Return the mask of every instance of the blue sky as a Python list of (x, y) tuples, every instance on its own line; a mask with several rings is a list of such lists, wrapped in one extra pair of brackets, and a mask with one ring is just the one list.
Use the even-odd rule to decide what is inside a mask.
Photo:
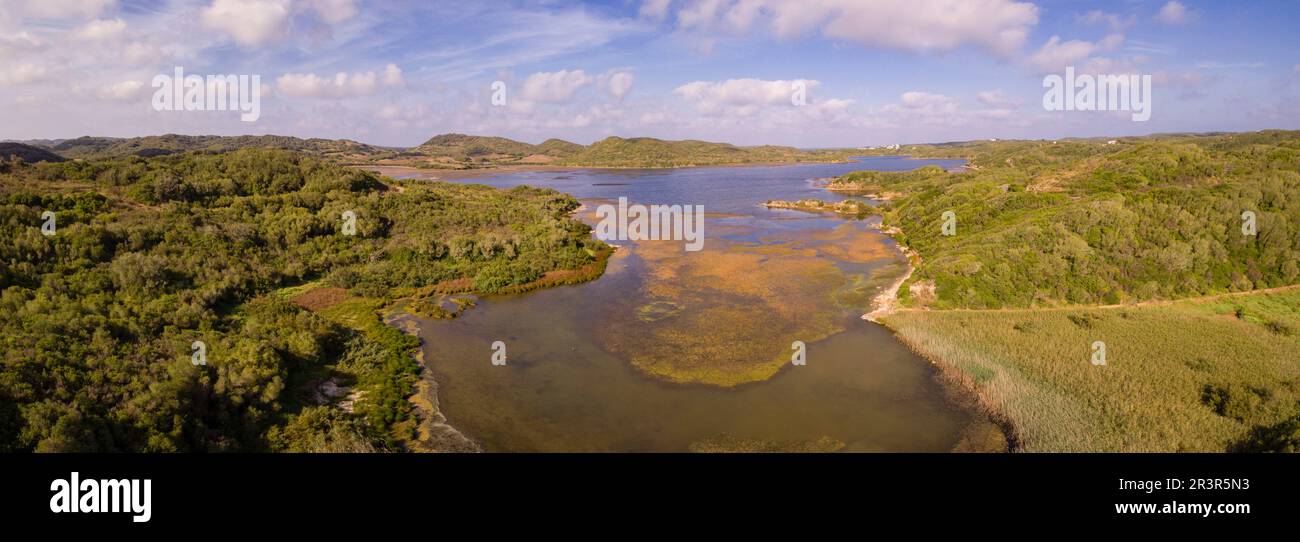
[[(498, 135), (534, 142), (555, 136), (584, 144), (611, 135), (816, 146), (852, 146), (979, 139), (1133, 135), (1175, 131), (1241, 131), (1300, 126), (1300, 2), (1110, 1), (1106, 2), (989, 0), (616, 0), (605, 2), (475, 2), (327, 0), (0, 0), (0, 119), (0, 139), (63, 138), (85, 135), (210, 134), (277, 134), (350, 139), (406, 147), (445, 131)], [(256, 74), (263, 84), (261, 117), (244, 123), (231, 111), (154, 111), (150, 80), (179, 66), (191, 74)], [(1067, 65), (1082, 73), (1151, 75), (1152, 119), (1135, 123), (1126, 112), (1046, 111), (1042, 105), (1044, 75), (1061, 74)], [(798, 80), (808, 89), (802, 105), (791, 104), (790, 95)], [(505, 104), (493, 105), (492, 84), (505, 83)]]

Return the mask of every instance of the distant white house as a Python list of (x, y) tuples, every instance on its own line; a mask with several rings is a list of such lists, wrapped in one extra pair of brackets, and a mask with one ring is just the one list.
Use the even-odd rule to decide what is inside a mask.
[(1118, 141), (1116, 140), (1110, 140), (1105, 144), (1109, 145), (1113, 145), (1118, 143)]

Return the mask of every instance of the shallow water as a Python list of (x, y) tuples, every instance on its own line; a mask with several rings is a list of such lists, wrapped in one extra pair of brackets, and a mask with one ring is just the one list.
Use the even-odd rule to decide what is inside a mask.
[[(930, 365), (907, 350), (884, 328), (858, 319), (878, 285), (901, 266), (892, 242), (864, 221), (760, 207), (767, 199), (845, 199), (814, 186), (812, 180), (859, 169), (904, 170), (928, 164), (956, 167), (961, 161), (888, 157), (847, 164), (657, 170), (583, 170), (510, 173), (471, 181), (503, 187), (525, 184), (554, 187), (592, 204), (621, 197), (643, 204), (702, 204), (707, 212), (704, 251), (683, 252), (680, 242), (623, 243), (603, 277), (590, 283), (513, 296), (487, 298), (456, 320), (417, 320), (432, 373), (438, 381), (441, 407), (449, 422), (491, 451), (685, 451), (691, 449), (838, 449), (854, 451), (949, 451), (974, 429), (989, 431), (986, 419), (955, 403), (936, 379)], [(807, 343), (807, 365), (794, 366), (789, 363), (793, 339)], [(493, 341), (506, 343), (507, 365), (492, 365)]]

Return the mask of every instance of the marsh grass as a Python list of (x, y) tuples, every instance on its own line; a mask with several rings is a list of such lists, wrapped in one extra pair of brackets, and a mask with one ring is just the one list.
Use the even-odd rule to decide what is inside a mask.
[[(1022, 450), (1088, 452), (1221, 451), (1238, 448), (1253, 430), (1277, 424), (1300, 413), (1300, 339), (1300, 289), (1292, 289), (1141, 306), (1012, 310), (904, 311), (885, 317), (884, 322), (909, 346), (938, 364), (950, 377), (976, 390), (986, 408), (1009, 423)], [(1091, 364), (1092, 342), (1104, 341), (1107, 349), (1106, 365)]]

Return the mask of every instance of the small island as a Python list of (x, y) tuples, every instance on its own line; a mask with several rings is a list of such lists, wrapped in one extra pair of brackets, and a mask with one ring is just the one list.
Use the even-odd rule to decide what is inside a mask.
[(837, 202), (827, 202), (815, 199), (804, 199), (796, 201), (770, 200), (764, 203), (765, 207), (770, 208), (787, 209), (812, 212), (830, 212), (859, 219), (878, 214), (876, 208), (866, 202), (858, 200), (845, 200)]

